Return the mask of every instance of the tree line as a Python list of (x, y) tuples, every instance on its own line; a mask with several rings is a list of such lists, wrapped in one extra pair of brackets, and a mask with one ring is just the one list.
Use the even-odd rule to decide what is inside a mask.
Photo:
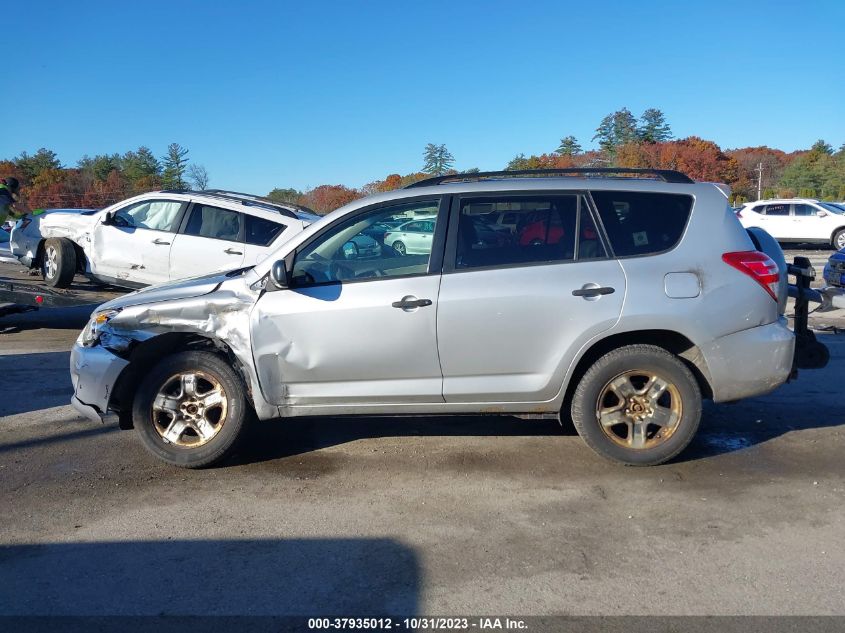
[[(845, 143), (837, 149), (820, 139), (809, 148), (789, 153), (765, 146), (722, 150), (715, 142), (695, 136), (675, 139), (663, 111), (651, 107), (637, 117), (625, 107), (602, 118), (591, 140), (597, 149), (584, 150), (578, 139), (571, 135), (562, 137), (554, 150), (539, 154), (518, 154), (503, 167), (507, 170), (584, 167), (656, 168), (680, 170), (696, 180), (728, 183), (731, 187), (733, 204), (756, 199), (759, 185), (762, 198), (794, 196), (845, 201)], [(159, 159), (146, 146), (121, 154), (85, 156), (73, 167), (63, 167), (53, 151), (43, 148), (31, 156), (25, 152), (14, 158), (0, 162), (0, 177), (16, 176), (22, 184), (23, 203), (30, 208), (59, 207), (99, 208), (138, 193), (160, 189), (207, 188), (209, 180), (205, 167), (189, 162), (187, 149), (174, 142)], [(478, 167), (456, 170), (456, 160), (444, 144), (429, 143), (423, 150), (420, 170), (404, 175), (393, 173), (358, 188), (325, 184), (303, 191), (292, 188), (275, 188), (266, 195), (273, 200), (305, 205), (320, 213), (326, 213), (361, 197), (400, 188), (430, 176), (478, 172)]]
[(22, 207), (27, 208), (100, 208), (137, 194), (160, 189), (185, 189), (191, 186), (198, 189), (208, 188), (209, 176), (204, 166), (188, 161), (189, 150), (176, 143), (171, 143), (162, 157), (158, 159), (148, 147), (142, 146), (136, 150), (118, 154), (85, 155), (73, 166), (63, 166), (56, 153), (43, 147), (31, 155), (25, 151), (13, 158), (0, 161), (0, 177), (14, 176), (21, 184)]

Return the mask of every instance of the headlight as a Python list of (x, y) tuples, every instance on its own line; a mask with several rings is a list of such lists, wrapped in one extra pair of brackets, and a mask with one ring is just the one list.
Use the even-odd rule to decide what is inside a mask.
[(105, 311), (97, 312), (89, 321), (81, 333), (79, 340), (82, 345), (86, 347), (93, 347), (98, 343), (102, 329), (109, 321), (120, 313), (120, 310), (107, 310)]

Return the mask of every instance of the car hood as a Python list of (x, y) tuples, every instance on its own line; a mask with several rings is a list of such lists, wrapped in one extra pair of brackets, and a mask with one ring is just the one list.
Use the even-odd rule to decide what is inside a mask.
[(222, 273), (218, 272), (202, 276), (180, 280), (152, 286), (132, 292), (112, 300), (98, 307), (97, 311), (112, 309), (120, 309), (137, 305), (149, 304), (173, 300), (192, 298), (208, 294), (214, 291), (224, 282), (236, 280), (243, 280), (246, 284), (253, 283), (253, 276), (257, 282), (257, 276), (250, 267)]
[(99, 220), (100, 215), (96, 212), (89, 212), (73, 209), (75, 210), (52, 210), (33, 216), (33, 221), (38, 224), (42, 237), (66, 237), (78, 242), (82, 234), (89, 232)]

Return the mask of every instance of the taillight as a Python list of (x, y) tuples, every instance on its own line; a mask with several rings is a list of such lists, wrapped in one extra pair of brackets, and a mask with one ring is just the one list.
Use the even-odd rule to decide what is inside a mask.
[(722, 256), (723, 261), (728, 264), (751, 277), (761, 285), (770, 295), (777, 302), (780, 276), (777, 264), (767, 255), (759, 251), (726, 252)]
[(32, 219), (30, 218), (25, 217), (20, 221), (21, 223), (19, 228), (22, 230), (26, 228), (32, 221)]

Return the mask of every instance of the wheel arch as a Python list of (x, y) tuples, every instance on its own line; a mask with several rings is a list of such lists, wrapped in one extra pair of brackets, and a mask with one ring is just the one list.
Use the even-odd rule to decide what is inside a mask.
[(565, 392), (562, 411), (568, 411), (576, 387), (586, 372), (597, 360), (610, 351), (627, 345), (644, 344), (657, 346), (678, 357), (691, 371), (695, 377), (704, 399), (713, 397), (712, 378), (701, 350), (687, 336), (672, 330), (654, 329), (652, 330), (639, 330), (615, 333), (593, 342), (580, 357), (570, 375)]
[(129, 362), (116, 381), (109, 400), (109, 408), (118, 411), (119, 428), (124, 429), (133, 428), (132, 415), (132, 404), (138, 386), (146, 373), (164, 357), (184, 351), (208, 351), (222, 358), (233, 368), (241, 381), (249, 407), (254, 411), (255, 407), (249, 381), (241, 363), (226, 343), (218, 339), (194, 333), (171, 332), (161, 334), (136, 344), (130, 349), (126, 357)]
[(86, 272), (87, 264), (87, 257), (83, 248), (73, 240), (67, 237), (41, 237), (36, 249), (36, 253), (31, 264), (30, 268), (39, 268), (42, 264), (45, 247), (47, 239), (65, 239), (73, 245), (75, 254), (77, 272), (82, 273)]
[(832, 231), (829, 242), (836, 250), (839, 250), (835, 242), (835, 238), (838, 233), (845, 230), (845, 225), (839, 227)]

